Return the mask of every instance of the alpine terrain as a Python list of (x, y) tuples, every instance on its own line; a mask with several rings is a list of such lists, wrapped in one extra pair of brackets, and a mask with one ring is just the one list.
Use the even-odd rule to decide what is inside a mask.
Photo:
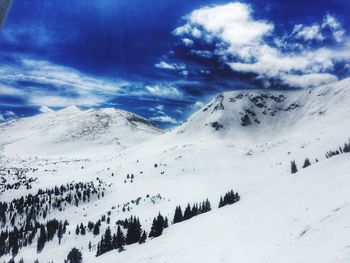
[(70, 259), (82, 257), (83, 262), (191, 263), (195, 262), (286, 263), (308, 262), (331, 263), (350, 261), (350, 141), (350, 78), (311, 89), (291, 90), (240, 90), (221, 93), (179, 126), (171, 130), (163, 131), (151, 122), (135, 114), (115, 109), (101, 109), (83, 110), (73, 107), (7, 122), (0, 125), (0, 262), (9, 262), (13, 257), (15, 262), (63, 262), (69, 254)]

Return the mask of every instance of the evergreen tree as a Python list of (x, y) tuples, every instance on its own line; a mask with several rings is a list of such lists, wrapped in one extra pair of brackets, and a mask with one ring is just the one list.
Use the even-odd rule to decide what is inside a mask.
[(225, 205), (222, 197), (220, 197), (220, 199), (218, 207), (219, 208), (223, 207)]
[(205, 212), (207, 212), (211, 211), (211, 205), (209, 200), (207, 199), (206, 198), (205, 205)]
[(187, 220), (191, 218), (192, 216), (192, 214), (190, 204), (188, 204), (184, 212), (183, 219), (183, 220)]
[(61, 240), (63, 236), (64, 232), (64, 228), (62, 224), (63, 223), (60, 223), (58, 228), (58, 232), (57, 235), (59, 240), (59, 244), (61, 244)]
[(79, 236), (80, 231), (79, 226), (77, 224), (75, 232), (77, 236), (78, 234)]
[(100, 224), (96, 223), (94, 227), (93, 232), (94, 236), (96, 236), (100, 234)]
[[(101, 250), (103, 253), (109, 251), (113, 249), (112, 244), (112, 237), (110, 227), (108, 227), (105, 232), (104, 237), (104, 244), (101, 243)], [(102, 245), (104, 246), (102, 249)]]
[(297, 172), (298, 171), (297, 168), (295, 161), (293, 160), (291, 163), (291, 173), (293, 174)]
[(147, 238), (147, 233), (144, 231), (146, 230), (144, 230), (140, 238), (139, 243), (140, 244), (145, 243)]
[(310, 158), (306, 158), (304, 162), (303, 168), (305, 168), (311, 165), (311, 163), (309, 159)]
[(81, 222), (80, 229), (80, 231), (81, 235), (85, 235), (86, 233), (86, 231), (84, 226)]
[(125, 237), (119, 225), (118, 226), (116, 237), (116, 248), (118, 248), (118, 249), (123, 247), (125, 244)]
[(82, 263), (82, 254), (79, 249), (78, 249), (74, 247), (74, 249), (73, 247), (69, 253), (68, 252), (67, 261), (69, 263)]
[(43, 249), (45, 245), (45, 243), (47, 239), (47, 237), (44, 225), (41, 225), (40, 230), (40, 232), (37, 243), (37, 252), (40, 253)]
[(175, 224), (181, 222), (183, 219), (182, 211), (180, 206), (177, 206), (175, 210), (175, 212), (173, 222)]
[(154, 218), (151, 229), (149, 235), (149, 237), (157, 237), (161, 235), (163, 231), (164, 227), (164, 223), (165, 221), (163, 216), (159, 213), (157, 217), (158, 218)]
[(165, 216), (164, 221), (163, 228), (167, 228), (169, 225), (167, 216), (166, 218)]
[(132, 244), (138, 242), (140, 238), (142, 232), (141, 231), (141, 225), (138, 218), (134, 217), (133, 219), (132, 216), (128, 224), (128, 229), (126, 237), (126, 244)]

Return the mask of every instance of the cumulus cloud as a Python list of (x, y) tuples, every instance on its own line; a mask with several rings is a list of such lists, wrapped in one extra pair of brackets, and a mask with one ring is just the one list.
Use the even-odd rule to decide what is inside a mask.
[(184, 64), (168, 63), (164, 61), (161, 61), (155, 64), (156, 69), (157, 68), (171, 70), (182, 70), (186, 69), (186, 66)]
[(345, 32), (340, 22), (333, 16), (329, 14), (325, 16), (325, 17), (322, 24), (322, 28), (328, 28), (330, 29), (335, 40), (339, 43), (343, 41), (344, 40)]
[(316, 24), (311, 26), (305, 26), (301, 24), (297, 24), (299, 25), (295, 25), (294, 29), (292, 34), (295, 34), (295, 37), (298, 38), (302, 39), (306, 41), (313, 40), (321, 41), (324, 40), (324, 36), (322, 34), (320, 26)]
[(172, 124), (176, 124), (179, 122), (173, 118), (167, 115), (162, 115), (158, 116), (152, 117), (150, 119), (153, 121)]
[[(334, 72), (336, 64), (345, 62), (350, 59), (349, 46), (349, 41), (345, 41), (345, 31), (339, 21), (333, 15), (326, 15), (321, 23), (316, 22), (310, 25), (297, 24), (288, 35), (278, 36), (274, 30), (275, 26), (271, 21), (255, 19), (252, 7), (248, 4), (236, 2), (217, 6), (203, 7), (192, 12), (186, 16), (186, 23), (174, 30), (174, 34), (182, 38), (186, 37), (195, 41), (200, 37), (202, 41), (212, 41), (215, 50), (206, 52), (192, 48), (191, 53), (209, 57), (213, 55), (219, 56), (223, 62), (230, 66), (233, 71), (243, 73), (255, 73), (258, 79), (268, 87), (271, 81), (294, 87), (310, 87), (338, 80)], [(312, 42), (323, 43), (327, 40), (334, 40), (338, 46), (312, 46)], [(201, 32), (193, 34), (196, 30)]]
[[(198, 38), (203, 35), (210, 40), (214, 38), (217, 38), (229, 44), (231, 51), (237, 53), (242, 57), (247, 57), (251, 51), (249, 50), (257, 44), (261, 42), (264, 37), (271, 33), (274, 27), (271, 22), (254, 20), (252, 16), (252, 11), (250, 6), (246, 4), (236, 2), (224, 5), (212, 7), (204, 7), (194, 11), (188, 15), (188, 20), (185, 25), (175, 29), (174, 34), (191, 36)], [(194, 34), (198, 29), (201, 33)]]
[(190, 47), (194, 45), (194, 41), (188, 38), (182, 38), (181, 40), (184, 45)]
[(147, 91), (151, 94), (155, 96), (161, 97), (172, 98), (180, 98), (184, 95), (174, 86), (173, 86), (166, 84), (160, 84), (158, 85), (153, 85), (151, 86), (149, 85), (145, 87)]

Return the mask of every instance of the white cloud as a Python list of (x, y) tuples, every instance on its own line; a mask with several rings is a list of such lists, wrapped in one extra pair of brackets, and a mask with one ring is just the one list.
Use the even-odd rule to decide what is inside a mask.
[(299, 25), (295, 25), (294, 29), (292, 34), (295, 34), (295, 37), (298, 38), (303, 39), (306, 41), (314, 40), (321, 41), (325, 38), (322, 33), (319, 25), (315, 24), (311, 26), (305, 26), (301, 24), (297, 24)]
[[(271, 33), (274, 25), (266, 21), (258, 21), (253, 19), (251, 7), (246, 4), (237, 2), (224, 5), (212, 7), (205, 7), (195, 10), (187, 16), (188, 23), (174, 30), (174, 35), (191, 35), (197, 38), (202, 36), (204, 33), (208, 40), (214, 37), (219, 39), (230, 45), (231, 52), (237, 53), (242, 57), (243, 57), (249, 54), (251, 49), (265, 37)], [(200, 34), (198, 33), (194, 34), (193, 32), (199, 30), (198, 27), (203, 29)]]
[(338, 79), (337, 77), (331, 74), (325, 73), (314, 73), (312, 74), (306, 74), (298, 76), (299, 75), (287, 75), (283, 77), (282, 78), (283, 82), (288, 85), (297, 87), (306, 88), (318, 86), (325, 84), (331, 83), (337, 81)]
[(186, 46), (190, 47), (194, 45), (194, 41), (188, 38), (183, 38), (181, 39), (183, 44)]
[(165, 105), (158, 105), (154, 108), (160, 111), (163, 111), (165, 107), (163, 106)]
[(343, 41), (344, 40), (345, 32), (340, 22), (333, 16), (328, 14), (329, 15), (326, 15), (323, 21), (322, 28), (329, 28), (331, 31), (335, 40), (339, 43)]
[(160, 115), (162, 116), (157, 116), (149, 118), (153, 121), (155, 121), (164, 123), (177, 124), (178, 122), (178, 121), (171, 117), (166, 115)]
[(156, 69), (157, 68), (171, 70), (182, 70), (186, 69), (186, 66), (184, 64), (168, 63), (164, 61), (160, 61), (160, 62), (155, 64)]
[(206, 50), (191, 50), (190, 53), (200, 57), (210, 58), (213, 57), (214, 53), (210, 51)]
[[(111, 95), (116, 95), (124, 93), (122, 88), (126, 85), (130, 85), (130, 83), (120, 80), (113, 81), (92, 77), (70, 68), (54, 64), (46, 61), (23, 59), (18, 66), (2, 66), (0, 69), (0, 83), (4, 83), (0, 88), (0, 94), (25, 97), (32, 105), (44, 106), (63, 107), (70, 105), (94, 105), (95, 102), (102, 103), (108, 100)], [(26, 82), (32, 84), (25, 87), (20, 87), (20, 82)], [(47, 89), (42, 87), (47, 85)]]
[(73, 98), (72, 97), (56, 96), (34, 95), (30, 97), (29, 102), (33, 105), (51, 107), (68, 107), (73, 105), (86, 106), (96, 106), (101, 104), (106, 101), (103, 98), (95, 96), (89, 96)]
[[(325, 16), (322, 24), (314, 23), (310, 25), (296, 25), (290, 35), (284, 36), (280, 38), (275, 35), (273, 22), (253, 18), (253, 11), (250, 5), (243, 3), (236, 2), (218, 6), (201, 8), (193, 11), (186, 18), (186, 24), (174, 30), (175, 35), (189, 38), (193, 37), (193, 29), (201, 30), (201, 36), (203, 40), (216, 38), (214, 53), (204, 53), (200, 50), (192, 50), (192, 54), (205, 55), (216, 54), (235, 71), (246, 73), (256, 73), (262, 82), (269, 83), (269, 79), (275, 79), (287, 85), (294, 85), (300, 87), (308, 87), (334, 81), (336, 77), (332, 73), (337, 63), (349, 61), (350, 57), (349, 49), (350, 41), (346, 42), (344, 36), (345, 32), (337, 19), (330, 15)], [(336, 47), (311, 47), (299, 42), (315, 40), (321, 43), (330, 36), (340, 44)], [(327, 35), (326, 29), (330, 30), (332, 36)]]
[(0, 86), (0, 95), (17, 96), (23, 96), (27, 94), (23, 91), (19, 89), (7, 86), (2, 86), (4, 85)]
[(150, 86), (150, 85), (145, 87), (147, 91), (151, 94), (155, 96), (161, 97), (174, 98), (180, 98), (184, 95), (175, 87), (170, 85), (156, 85)]

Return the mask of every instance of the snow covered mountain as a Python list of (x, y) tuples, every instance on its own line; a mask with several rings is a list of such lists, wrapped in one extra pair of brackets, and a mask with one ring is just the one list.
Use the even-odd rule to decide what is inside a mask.
[(349, 96), (349, 78), (337, 83), (307, 90), (284, 90), (280, 91), (266, 90), (251, 90), (226, 92), (218, 95), (209, 103), (199, 111), (194, 114), (177, 132), (186, 134), (193, 137), (214, 135), (229, 140), (248, 138), (255, 140), (258, 138), (269, 139), (273, 138), (277, 136), (286, 137), (287, 134), (295, 132), (311, 132), (315, 129), (322, 129), (326, 126), (332, 126), (340, 120), (344, 120), (349, 114), (339, 106), (348, 107), (347, 97)]
[[(145, 121), (130, 121), (122, 114), (123, 129), (135, 129), (150, 140), (139, 140), (132, 144), (134, 137), (122, 144), (130, 147), (116, 151), (103, 151), (103, 146), (108, 149), (113, 130), (101, 128), (106, 118), (92, 117), (104, 110), (78, 111), (77, 116), (68, 121), (59, 120), (58, 115), (75, 116), (76, 109), (69, 109), (22, 120), (2, 127), (0, 132), (2, 141), (5, 137), (10, 144), (4, 146), (4, 157), (0, 159), (0, 199), (7, 203), (28, 193), (35, 195), (41, 188), (42, 209), (36, 212), (36, 223), (45, 225), (48, 220), (68, 221), (65, 233), (59, 238), (56, 232), (51, 239), (45, 236), (44, 248), (37, 249), (42, 230), (37, 230), (31, 242), (18, 241), (19, 252), (13, 254), (13, 245), (10, 249), (7, 238), (4, 243), (9, 250), (1, 257), (1, 261), (7, 261), (15, 254), (16, 263), (22, 256), (25, 262), (32, 262), (37, 259), (41, 262), (62, 262), (74, 246), (82, 252), (83, 262), (165, 262), (169, 263), (188, 262), (260, 262), (314, 262), (323, 263), (348, 262), (350, 258), (350, 223), (349, 170), (350, 106), (349, 102), (350, 78), (335, 83), (308, 90), (279, 91), (251, 90), (226, 92), (217, 96), (180, 126), (164, 134)], [(19, 143), (17, 131), (23, 129), (50, 133), (51, 114), (55, 116), (55, 127), (65, 126), (57, 137), (57, 147), (64, 145), (68, 135), (69, 146), (62, 146), (55, 156), (29, 159), (7, 158), (7, 154), (23, 149), (23, 154), (32, 152)], [(102, 246), (106, 246), (106, 235), (101, 239), (107, 228), (115, 235), (119, 225), (126, 236), (130, 234), (130, 220), (125, 226), (125, 219), (137, 216), (142, 227), (149, 235), (154, 219), (160, 213), (169, 219), (169, 227), (164, 229), (160, 236), (148, 238), (145, 243), (133, 242), (124, 246), (124, 250), (113, 249), (96, 257)], [(194, 214), (192, 218), (171, 225), (177, 205), (184, 211), (187, 204), (194, 204), (209, 199), (212, 210)], [(66, 150), (83, 145), (82, 154), (85, 140), (98, 141), (102, 153), (90, 154), (90, 159), (67, 158)], [(13, 231), (14, 227), (25, 229), (27, 217), (18, 204), (15, 217), (13, 212), (5, 211), (6, 223), (2, 223), (2, 230)], [(240, 195), (240, 200), (231, 205), (218, 208), (220, 197), (232, 189)], [(44, 143), (36, 139), (30, 146), (46, 147)], [(297, 172), (291, 173), (291, 161), (296, 162)], [(91, 188), (93, 194), (87, 198), (83, 191)], [(62, 190), (42, 191), (56, 187)], [(35, 230), (28, 230), (24, 236), (31, 234)], [(122, 113), (112, 110), (117, 117)], [(56, 200), (62, 198), (58, 207)], [(96, 223), (100, 233), (95, 232)], [(80, 143), (73, 146), (72, 140)], [(69, 202), (71, 193), (73, 201)]]
[(32, 117), (20, 119), (3, 124), (0, 124), (0, 144), (4, 149), (4, 153), (14, 155), (47, 156), (55, 155), (58, 156), (63, 155), (84, 156), (93, 154), (94, 155), (99, 152), (108, 152), (120, 150), (146, 141), (163, 132), (151, 122), (138, 115), (124, 111), (111, 108), (85, 110), (81, 110), (74, 105), (56, 112), (47, 110), (42, 114)]

